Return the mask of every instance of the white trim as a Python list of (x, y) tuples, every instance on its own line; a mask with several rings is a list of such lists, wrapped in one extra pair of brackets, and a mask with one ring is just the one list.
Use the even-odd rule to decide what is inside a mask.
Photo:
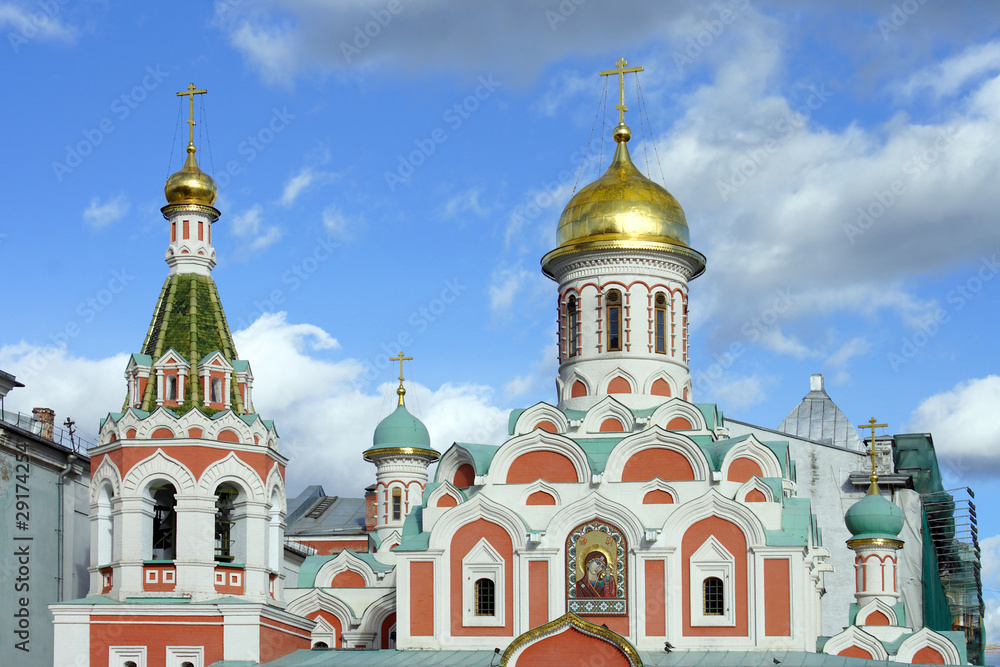
[(583, 450), (574, 440), (562, 435), (536, 430), (524, 435), (512, 437), (497, 451), (490, 465), (489, 472), (490, 480), (496, 484), (505, 484), (511, 467), (517, 458), (524, 454), (539, 451), (555, 452), (568, 458), (573, 466), (577, 476), (576, 483), (588, 482), (592, 476), (589, 462)]
[(318, 588), (329, 588), (334, 578), (341, 573), (350, 571), (360, 575), (363, 579), (367, 588), (376, 586), (377, 579), (372, 567), (349, 550), (344, 549), (334, 558), (323, 564), (317, 572), (313, 585)]
[(143, 489), (149, 481), (158, 478), (165, 478), (174, 485), (177, 495), (194, 493), (196, 487), (194, 477), (190, 470), (179, 461), (167, 455), (162, 449), (158, 448), (154, 453), (131, 468), (122, 483), (122, 495), (135, 495)]
[(649, 418), (649, 426), (658, 426), (666, 430), (669, 422), (676, 417), (683, 417), (689, 421), (695, 431), (704, 431), (708, 429), (704, 416), (693, 404), (684, 400), (679, 396), (673, 396), (660, 406)]
[[(486, 539), (482, 538), (462, 559), (462, 593), (463, 611), (462, 622), (464, 627), (503, 627), (505, 623), (505, 609), (504, 600), (505, 596), (504, 559)], [(475, 585), (482, 579), (490, 580), (494, 586), (494, 614), (488, 616), (476, 615), (475, 611), (477, 603)]]
[[(438, 508), (437, 502), (444, 496), (449, 496), (455, 499), (457, 505), (464, 502), (463, 496), (451, 482), (446, 480), (440, 483), (426, 498), (426, 508)], [(440, 509), (449, 509), (446, 507)]]
[(183, 662), (187, 661), (192, 663), (196, 667), (204, 667), (204, 647), (188, 647), (166, 646), (166, 667), (182, 667)]
[(765, 483), (758, 476), (754, 476), (742, 484), (737, 490), (734, 496), (738, 501), (744, 503), (748, 502), (746, 499), (749, 493), (754, 490), (760, 491), (765, 496), (765, 502), (777, 502), (774, 493), (770, 486)]
[(823, 653), (831, 655), (838, 655), (841, 651), (853, 647), (857, 647), (866, 651), (871, 655), (873, 660), (880, 661), (887, 661), (889, 656), (881, 642), (877, 638), (855, 626), (849, 626), (842, 632), (830, 638), (823, 647)]
[(227, 456), (209, 465), (202, 474), (198, 483), (199, 490), (204, 495), (214, 495), (218, 485), (227, 482), (233, 482), (244, 490), (247, 496), (245, 500), (257, 502), (269, 502), (270, 498), (264, 498), (264, 487), (256, 471), (232, 451)]
[[(689, 565), (690, 576), (689, 580), (690, 592), (690, 622), (692, 627), (734, 627), (736, 623), (735, 618), (735, 557), (711, 534), (691, 557)], [(723, 585), (723, 598), (724, 612), (720, 615), (705, 615), (704, 610), (704, 581), (712, 577), (720, 579)]]
[(721, 468), (723, 480), (729, 480), (729, 468), (734, 461), (739, 458), (746, 458), (756, 463), (761, 469), (763, 477), (783, 477), (780, 464), (774, 452), (761, 443), (752, 433), (747, 439), (733, 446), (725, 455)]
[[(620, 377), (628, 382), (630, 389), (629, 394), (634, 394), (638, 393), (638, 383), (633, 375), (619, 366), (605, 375), (599, 383), (598, 395), (602, 395), (615, 396), (607, 391), (611, 381), (618, 377)], [(624, 318), (622, 318), (622, 327), (624, 335)], [(626, 338), (622, 334), (621, 338)]]
[(709, 479), (711, 468), (705, 455), (693, 440), (686, 435), (665, 430), (661, 427), (656, 426), (625, 438), (616, 445), (609, 456), (605, 468), (603, 478), (611, 482), (620, 482), (625, 468), (632, 456), (645, 449), (663, 449), (675, 452), (684, 457), (691, 466), (695, 480), (702, 481)]
[(456, 442), (442, 455), (438, 462), (435, 474), (435, 482), (440, 483), (446, 482), (453, 483), (455, 474), (462, 465), (467, 464), (473, 469), (474, 473), (478, 475), (473, 457), (466, 449)]
[(883, 613), (889, 622), (889, 626), (899, 626), (898, 617), (892, 607), (877, 598), (875, 598), (860, 608), (855, 617), (855, 625), (862, 626), (869, 624), (865, 623), (870, 615), (877, 611)]
[(609, 418), (614, 418), (620, 421), (623, 427), (622, 433), (629, 434), (634, 430), (636, 422), (635, 417), (631, 410), (611, 395), (607, 395), (588, 410), (579, 429), (578, 433), (601, 433), (600, 428), (603, 422)]
[(109, 658), (108, 663), (109, 667), (124, 667), (127, 661), (134, 661), (137, 667), (146, 667), (147, 661), (147, 648), (144, 646), (134, 646), (130, 647), (116, 646), (112, 646), (108, 648), (109, 654)]
[(897, 662), (911, 663), (918, 650), (928, 647), (938, 651), (944, 659), (946, 664), (956, 665), (961, 664), (959, 651), (951, 641), (946, 637), (925, 627), (904, 640), (897, 651), (895, 658)]
[(554, 500), (556, 506), (563, 504), (560, 495), (554, 486), (545, 482), (545, 480), (539, 479), (532, 483), (521, 493), (519, 503), (521, 505), (527, 505), (527, 500), (535, 493), (540, 491), (549, 494)]
[(747, 506), (726, 498), (713, 488), (696, 500), (682, 505), (667, 518), (661, 533), (661, 540), (666, 540), (666, 546), (674, 546), (680, 548), (683, 537), (689, 528), (695, 523), (703, 519), (714, 516), (721, 518), (738, 526), (744, 534), (748, 548), (766, 544), (766, 535), (761, 521)]
[(523, 411), (518, 417), (514, 426), (514, 435), (521, 435), (535, 430), (535, 425), (539, 422), (545, 420), (552, 422), (559, 433), (566, 433), (569, 429), (569, 422), (565, 415), (554, 406), (543, 402), (539, 402)]

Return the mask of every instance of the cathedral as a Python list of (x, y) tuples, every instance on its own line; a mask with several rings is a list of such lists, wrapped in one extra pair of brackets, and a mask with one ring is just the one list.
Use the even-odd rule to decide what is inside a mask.
[(255, 412), (251, 363), (238, 357), (212, 275), (217, 185), (198, 165), (192, 128), (185, 165), (165, 183), (166, 277), (141, 348), (126, 363), (124, 405), (102, 419), (98, 445), (90, 451), (90, 590), (86, 598), (50, 605), (55, 627), (55, 666), (163, 667), (337, 665), (792, 665), (959, 664), (981, 661), (981, 630), (956, 610), (954, 595), (943, 583), (948, 553), (978, 573), (979, 564), (954, 537), (932, 541), (928, 505), (945, 493), (929, 434), (877, 436), (874, 418), (868, 444), (825, 392), (822, 376), (811, 377), (809, 393), (777, 429), (729, 419), (716, 404), (696, 402), (690, 371), (688, 284), (706, 270), (706, 257), (693, 247), (684, 209), (668, 191), (641, 173), (631, 159), (622, 88), (627, 62), (618, 60), (619, 99), (614, 158), (604, 174), (574, 194), (559, 217), (554, 248), (541, 259), (541, 271), (556, 284), (559, 369), (554, 400), (511, 411), (504, 443), (435, 442), (407, 405), (402, 350), (399, 354), (398, 402), (366, 442), (342, 455), (362, 457), (375, 468), (353, 498), (330, 497), (317, 485), (287, 499), (283, 457), (275, 424)]

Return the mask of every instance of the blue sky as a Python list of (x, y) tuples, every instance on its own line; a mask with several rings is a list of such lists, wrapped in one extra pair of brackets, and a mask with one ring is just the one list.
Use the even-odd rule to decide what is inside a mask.
[[(893, 433), (932, 430), (950, 485), (976, 489), (983, 538), (1000, 534), (993, 483), (1000, 473), (1000, 383), (996, 337), (1000, 297), (1000, 187), (1000, 9), (988, 2), (827, 2), (617, 3), (583, 0), (488, 3), (247, 1), (173, 3), (162, 11), (141, 3), (0, 0), (5, 89), (6, 221), (0, 228), (0, 271), (6, 302), (0, 334), (0, 366), (29, 385), (9, 395), (8, 409), (49, 405), (93, 434), (100, 416), (122, 405), (125, 356), (140, 347), (166, 271), (162, 184), (183, 162), (186, 108), (174, 94), (193, 82), (210, 92), (197, 102), (199, 162), (220, 184), (216, 280), (241, 353), (255, 369), (255, 407), (279, 423), (292, 492), (316, 481), (335, 494), (358, 494), (373, 471), (359, 458), (376, 423), (391, 408), (393, 370), (385, 359), (400, 348), (413, 357), (410, 407), (424, 419), (439, 450), (456, 440), (501, 440), (507, 409), (555, 398), (554, 285), (540, 274), (537, 261), (551, 248), (561, 206), (608, 163), (615, 112), (601, 105), (605, 80), (595, 75), (622, 57), (643, 67), (641, 113), (632, 76), (627, 89), (634, 161), (677, 196), (690, 222), (692, 245), (708, 257), (708, 272), (692, 283), (692, 367), (698, 401), (717, 402), (729, 417), (775, 427), (806, 393), (810, 373), (824, 373), (830, 395), (856, 424), (876, 415)], [(986, 586), (996, 588), (998, 536), (987, 538)]]

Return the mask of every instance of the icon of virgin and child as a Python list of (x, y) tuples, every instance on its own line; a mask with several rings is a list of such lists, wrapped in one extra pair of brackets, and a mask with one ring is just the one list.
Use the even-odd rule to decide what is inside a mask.
[(609, 567), (607, 555), (601, 550), (593, 549), (586, 554), (583, 561), (582, 573), (577, 580), (575, 586), (575, 598), (617, 598), (617, 589), (613, 572)]

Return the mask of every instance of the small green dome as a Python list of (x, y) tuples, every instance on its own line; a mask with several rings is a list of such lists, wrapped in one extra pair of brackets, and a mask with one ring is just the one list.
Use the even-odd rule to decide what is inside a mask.
[(380, 422), (374, 432), (372, 449), (393, 448), (397, 447), (431, 449), (429, 434), (424, 424), (418, 419), (410, 414), (403, 405), (399, 405), (394, 412)]
[(846, 514), (845, 522), (854, 539), (891, 539), (896, 540), (904, 524), (903, 511), (896, 505), (880, 495), (872, 494), (866, 496), (851, 507)]

